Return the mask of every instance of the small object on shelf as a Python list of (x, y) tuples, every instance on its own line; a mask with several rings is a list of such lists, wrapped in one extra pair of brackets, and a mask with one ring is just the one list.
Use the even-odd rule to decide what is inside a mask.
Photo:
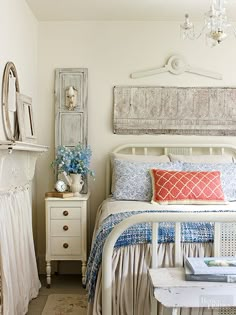
[(34, 125), (33, 113), (32, 98), (30, 97), (17, 92), (16, 94), (17, 104), (17, 113), (19, 125), (20, 135), (20, 139), (24, 142), (36, 142), (35, 128)]
[(194, 274), (222, 274), (220, 275), (225, 274), (230, 275), (235, 274), (236, 276), (236, 257), (187, 257), (186, 260), (186, 264)]
[(66, 183), (62, 180), (57, 180), (56, 184), (55, 185), (55, 189), (59, 192), (65, 192), (67, 188), (67, 187)]
[[(15, 80), (15, 91), (12, 91), (12, 93), (16, 92), (15, 93), (20, 91), (18, 77), (16, 68), (13, 62), (7, 62), (7, 63), (4, 70), (2, 82), (2, 101), (3, 119), (3, 123), (6, 136), (7, 139), (10, 140), (14, 141), (19, 140), (19, 128), (18, 115), (17, 111), (11, 111), (10, 105), (9, 103), (9, 99), (11, 91), (11, 89), (9, 89), (9, 80), (12, 78), (16, 79)], [(13, 96), (15, 100), (15, 95), (13, 95)]]
[(53, 191), (51, 192), (47, 192), (45, 193), (45, 197), (52, 197), (63, 198), (67, 198), (72, 197), (75, 195), (71, 192), (63, 192)]
[(212, 282), (224, 282), (235, 283), (236, 281), (236, 274), (230, 274), (232, 275), (226, 274), (195, 274), (191, 272), (191, 271), (186, 264), (185, 269), (185, 280), (189, 281), (193, 281)]

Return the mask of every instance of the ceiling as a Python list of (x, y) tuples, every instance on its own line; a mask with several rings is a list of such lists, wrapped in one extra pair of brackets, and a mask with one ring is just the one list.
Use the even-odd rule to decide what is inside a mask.
[[(209, 10), (211, 0), (25, 0), (39, 21), (67, 21), (100, 20), (114, 21), (125, 20), (135, 21), (136, 20), (151, 21), (164, 20), (179, 21), (183, 20), (184, 14), (188, 12), (193, 20), (203, 19), (204, 13)], [(226, 8), (232, 20), (236, 20), (236, 0), (228, 0), (226, 4)]]

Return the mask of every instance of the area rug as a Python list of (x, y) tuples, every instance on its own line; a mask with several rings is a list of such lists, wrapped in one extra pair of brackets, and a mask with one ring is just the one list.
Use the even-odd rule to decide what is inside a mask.
[(49, 295), (45, 306), (43, 310), (42, 315), (86, 315), (87, 311), (87, 297), (86, 295), (74, 294), (53, 294)]

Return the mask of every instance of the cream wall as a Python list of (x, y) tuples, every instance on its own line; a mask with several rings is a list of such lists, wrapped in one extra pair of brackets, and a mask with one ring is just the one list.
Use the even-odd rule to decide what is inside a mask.
[[(38, 22), (28, 7), (24, 0), (0, 0), (0, 22), (1, 20), (0, 35), (1, 48), (0, 53), (0, 83), (2, 86), (2, 76), (6, 62), (10, 61), (14, 62), (18, 73), (20, 89), (21, 93), (31, 96), (33, 99), (33, 105), (37, 111), (37, 93), (38, 89), (37, 82), (38, 52)], [(5, 139), (3, 124), (0, 124), (0, 139)], [(0, 111), (0, 118), (2, 121), (2, 111)], [(1, 96), (1, 88), (0, 90), (0, 98)]]
[[(37, 73), (38, 61), (38, 22), (28, 7), (24, 0), (0, 0), (0, 19), (1, 23), (0, 32), (0, 86), (2, 86), (2, 77), (5, 65), (8, 61), (12, 61), (15, 64), (19, 78), (20, 92), (32, 97), (35, 114), (37, 112), (38, 103), (37, 99), (38, 93)], [(4, 140), (6, 139), (2, 122), (2, 110), (0, 110), (0, 140)], [(33, 198), (33, 220), (34, 232), (36, 229), (36, 209), (35, 198)], [(2, 91), (0, 87), (0, 100)]]
[[(235, 38), (226, 40), (221, 46), (213, 48), (206, 47), (203, 39), (191, 42), (185, 42), (180, 39), (179, 32), (179, 23), (154, 22), (42, 22), (39, 27), (39, 99), (40, 109), (37, 113), (38, 133), (39, 142), (50, 146), (49, 152), (39, 161), (37, 177), (38, 189), (38, 235), (39, 255), (43, 255), (45, 250), (44, 197), (45, 191), (51, 190), (53, 186), (53, 173), (49, 166), (54, 157), (54, 68), (73, 67), (88, 67), (88, 103), (89, 121), (88, 125), (89, 141), (93, 151), (92, 166), (96, 172), (96, 181), (91, 183), (91, 221), (93, 225), (97, 208), (105, 196), (105, 162), (108, 152), (118, 145), (131, 142), (158, 142), (162, 143), (191, 142), (219, 142), (223, 143), (236, 142), (235, 138), (225, 137), (203, 137), (191, 136), (187, 137), (179, 136), (146, 136), (114, 135), (112, 131), (112, 90), (114, 85), (154, 85), (187, 86), (236, 86), (236, 43)], [(177, 53), (184, 55), (191, 65), (223, 73), (223, 80), (219, 81), (187, 73), (178, 76), (167, 73), (140, 79), (130, 79), (130, 73), (136, 71), (164, 65), (168, 57)]]

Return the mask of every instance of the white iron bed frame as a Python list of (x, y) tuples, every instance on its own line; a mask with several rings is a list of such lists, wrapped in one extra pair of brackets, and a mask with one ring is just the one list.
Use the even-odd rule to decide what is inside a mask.
[[(214, 256), (234, 256), (236, 253), (236, 235), (235, 231), (236, 217), (236, 212), (231, 212), (207, 213), (207, 219), (204, 213), (196, 212), (198, 213), (188, 213), (188, 220), (185, 213), (152, 213), (138, 214), (131, 217), (118, 224), (112, 231), (106, 241), (103, 249), (102, 270), (102, 311), (103, 315), (112, 315), (112, 257), (113, 249), (117, 239), (126, 229), (135, 224), (145, 222), (152, 222), (152, 268), (157, 268), (157, 254), (153, 254), (157, 252), (157, 236), (158, 224), (161, 222), (175, 222), (175, 266), (181, 266), (181, 222), (215, 222), (214, 235)], [(127, 144), (114, 149), (114, 153), (150, 155), (159, 155), (171, 153), (176, 154), (187, 155), (206, 154), (210, 155), (215, 154), (229, 154), (236, 157), (236, 146), (228, 144), (189, 144), (162, 144)], [(107, 194), (109, 196), (111, 184), (111, 165), (109, 160), (107, 166), (106, 189)], [(220, 314), (236, 314), (235, 309), (232, 308)]]

